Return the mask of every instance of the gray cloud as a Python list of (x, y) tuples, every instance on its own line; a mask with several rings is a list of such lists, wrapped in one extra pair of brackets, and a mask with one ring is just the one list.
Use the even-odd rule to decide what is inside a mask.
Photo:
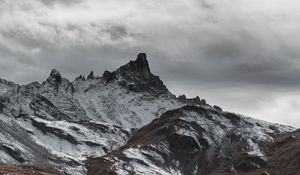
[[(267, 120), (300, 126), (300, 120), (295, 117), (300, 114), (297, 110), (300, 81), (299, 75), (300, 57), (299, 25), (300, 14), (298, 9), (299, 3), (292, 0), (245, 0), (241, 1), (233, 0), (197, 0), (185, 1), (177, 0), (173, 1), (161, 0), (145, 2), (136, 0), (99, 0), (57, 0), (53, 1), (39, 0), (20, 0), (0, 1), (0, 76), (20, 83), (27, 83), (35, 80), (42, 81), (48, 76), (50, 69), (54, 67), (60, 70), (66, 77), (73, 79), (80, 74), (87, 74), (92, 69), (100, 76), (105, 69), (112, 70), (134, 58), (138, 52), (147, 52), (150, 64), (154, 73), (160, 76), (175, 94), (185, 93), (191, 96), (200, 95), (209, 102), (222, 106), (226, 109), (251, 115)], [(291, 116), (288, 121), (287, 115)]]
[(46, 5), (53, 7), (54, 5), (58, 3), (60, 4), (67, 5), (71, 5), (76, 4), (82, 2), (82, 0), (50, 0), (52, 1), (46, 0), (42, 0), (40, 1)]

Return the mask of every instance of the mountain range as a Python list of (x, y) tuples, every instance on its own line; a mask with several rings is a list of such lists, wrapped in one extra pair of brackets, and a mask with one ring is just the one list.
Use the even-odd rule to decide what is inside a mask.
[(0, 78), (0, 162), (0, 173), (38, 174), (99, 175), (133, 175), (137, 174), (154, 175), (238, 175), (242, 174), (249, 175), (291, 175), (300, 174), (300, 133), (296, 128), (267, 122), (230, 112), (223, 111), (221, 107), (207, 104), (205, 100), (199, 97), (189, 98), (183, 95), (177, 97), (171, 93), (160, 78), (152, 73), (145, 53), (140, 53), (135, 60), (128, 63), (114, 71), (105, 71), (102, 76), (94, 75), (93, 71), (87, 76), (80, 75), (73, 82), (65, 78), (56, 69), (52, 70), (48, 78), (43, 83), (35, 82), (23, 86)]

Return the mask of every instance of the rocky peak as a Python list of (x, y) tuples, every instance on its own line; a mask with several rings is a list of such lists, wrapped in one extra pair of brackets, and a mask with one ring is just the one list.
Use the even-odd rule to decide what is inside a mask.
[(126, 65), (121, 67), (120, 70), (121, 74), (124, 76), (129, 76), (126, 74), (130, 74), (133, 75), (142, 79), (147, 79), (151, 78), (152, 74), (150, 71), (149, 65), (147, 59), (147, 57), (145, 53), (140, 53), (139, 55), (138, 53), (136, 60), (132, 61), (131, 61), (127, 64)]
[(147, 57), (145, 53), (141, 53), (137, 55), (137, 58), (134, 63), (134, 66), (136, 69), (140, 69), (141, 71), (144, 75), (145, 76), (149, 76), (151, 74), (149, 66), (147, 59)]
[(184, 95), (180, 95), (178, 98), (178, 100), (182, 101), (186, 101), (187, 99), (185, 95), (183, 94)]
[(58, 92), (59, 88), (62, 84), (63, 83), (63, 79), (61, 75), (56, 69), (52, 69), (52, 70), (49, 77), (48, 77), (46, 81), (42, 83), (42, 87), (49, 87), (54, 88), (55, 91)]
[(37, 92), (40, 87), (41, 87), (41, 84), (40, 83), (35, 81), (35, 82), (30, 83), (26, 85), (22, 86), (21, 90), (26, 91), (33, 92)]
[(19, 89), (19, 85), (16, 84), (10, 81), (8, 81), (4, 79), (1, 79), (0, 77), (0, 95), (1, 95), (9, 91), (10, 90), (18, 91), (17, 90)]
[(52, 69), (51, 74), (50, 72), (50, 77), (47, 79), (51, 81), (51, 80), (55, 80), (56, 83), (61, 83), (62, 82), (62, 78), (60, 74), (56, 69)]
[(0, 78), (0, 84), (4, 84), (8, 86), (15, 86), (18, 85), (10, 81)]
[(95, 78), (94, 76), (94, 72), (92, 70), (88, 76), (87, 75), (87, 80), (91, 80)]
[(116, 77), (116, 73), (114, 72), (105, 71), (103, 74), (103, 76), (102, 76), (105, 81), (108, 82), (112, 82)]
[(85, 76), (81, 75), (79, 76), (75, 79), (76, 81), (81, 80), (85, 81), (85, 79), (86, 81)]
[(181, 102), (189, 104), (195, 104), (202, 105), (206, 105), (206, 101), (204, 99), (200, 99), (200, 98), (201, 97), (197, 96), (194, 98), (188, 98), (184, 95), (180, 95), (177, 99)]
[(121, 82), (122, 85), (127, 87), (131, 90), (136, 91), (142, 91), (153, 92), (157, 94), (165, 93), (169, 93), (168, 89), (166, 87), (163, 83), (158, 76), (156, 76), (151, 73), (147, 59), (147, 57), (145, 53), (139, 53), (137, 56), (136, 60), (132, 61), (131, 61), (127, 64), (121, 67), (116, 71), (110, 74), (106, 73), (106, 75), (110, 75), (107, 77), (117, 77), (116, 74), (125, 79), (130, 84), (126, 84), (126, 82)]

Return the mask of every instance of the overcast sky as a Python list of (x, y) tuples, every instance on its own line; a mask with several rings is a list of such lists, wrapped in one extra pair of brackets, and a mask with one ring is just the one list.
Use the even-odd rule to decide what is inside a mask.
[(80, 74), (88, 74), (91, 69), (100, 75), (106, 70), (113, 70), (135, 58), (138, 52), (146, 52), (153, 73), (159, 75), (171, 91), (176, 94), (186, 94), (191, 97), (198, 95), (206, 100), (211, 104), (217, 104), (225, 109), (269, 121), (300, 127), (300, 7), (300, 3), (296, 0), (155, 0), (149, 1), (131, 0), (0, 0), (0, 77), (19, 83), (24, 84), (34, 81), (42, 81), (47, 78), (51, 69), (56, 68), (67, 78), (73, 79)]

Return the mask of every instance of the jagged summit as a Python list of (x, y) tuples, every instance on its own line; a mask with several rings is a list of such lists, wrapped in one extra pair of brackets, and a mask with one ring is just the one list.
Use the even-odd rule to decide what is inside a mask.
[(12, 82), (4, 79), (0, 78), (0, 83), (3, 84), (11, 85), (15, 85), (16, 84)]
[(150, 70), (149, 64), (147, 60), (147, 57), (145, 53), (140, 53), (139, 55), (138, 53), (136, 60), (132, 61), (125, 65), (120, 67), (118, 70), (112, 73), (105, 73), (111, 77), (116, 77), (117, 74), (131, 84), (122, 83), (130, 89), (136, 91), (146, 91), (159, 94), (164, 93), (170, 93), (164, 84), (160, 79), (159, 76), (153, 75)]
[(86, 76), (81, 75), (75, 78), (76, 82), (78, 80), (86, 80), (85, 77)]
[(143, 92), (141, 91), (149, 92), (153, 94), (170, 94), (170, 93), (162, 81), (160, 80), (159, 76), (153, 75), (150, 70), (149, 63), (148, 64), (146, 53), (139, 53), (136, 59), (132, 60), (128, 63), (122, 66), (115, 71), (111, 72), (109, 71), (105, 71), (102, 76), (103, 80), (107, 82), (108, 83), (113, 82), (118, 79), (120, 85), (130, 90), (137, 92)]
[(61, 76), (58, 70), (54, 69), (52, 69), (50, 74), (50, 78), (51, 77)]
[(107, 82), (111, 82), (115, 80), (116, 78), (116, 72), (112, 72), (106, 71), (102, 74), (104, 75), (102, 76), (105, 81)]
[(137, 57), (136, 61), (140, 61), (147, 62), (147, 58), (146, 53), (139, 53), (137, 56)]
[[(86, 78), (81, 75), (76, 78), (75, 81), (81, 80), (85, 81), (86, 80), (90, 80), (103, 81), (109, 83), (115, 82), (124, 88), (128, 89), (135, 92), (148, 92), (154, 95), (171, 94), (159, 77), (151, 73), (146, 53), (139, 53), (135, 60), (130, 61), (113, 72), (107, 71), (103, 73), (102, 77), (96, 76), (92, 70)], [(72, 93), (74, 88), (71, 82), (67, 79), (63, 78), (57, 69), (52, 69), (49, 77), (45, 83), (55, 87), (56, 92), (61, 85), (66, 86), (65, 88), (71, 89)]]
[(95, 78), (94, 76), (94, 72), (92, 70), (89, 75), (87, 77), (88, 80), (91, 80)]
[(57, 69), (52, 69), (52, 70), (50, 74), (50, 78), (49, 76), (48, 80), (54, 80), (59, 83), (61, 83), (62, 79), (61, 75), (60, 75), (59, 71), (55, 70)]
[(132, 81), (133, 79), (146, 80), (150, 79), (153, 74), (151, 73), (147, 59), (146, 53), (139, 53), (137, 56), (136, 60), (132, 60), (128, 63), (120, 67), (120, 68), (113, 72), (105, 71), (103, 74), (103, 78), (108, 82), (110, 82), (114, 80), (117, 76), (118, 75), (127, 80), (128, 80)]
[(15, 90), (19, 88), (19, 85), (7, 80), (3, 79), (0, 78), (0, 95), (1, 95), (11, 90), (15, 89)]
[(147, 57), (145, 53), (141, 53), (139, 54), (138, 54), (136, 59), (135, 61), (131, 61), (127, 64), (121, 67), (120, 68), (120, 73), (124, 76), (128, 76), (128, 74), (134, 75), (142, 79), (148, 79), (152, 77), (150, 76), (153, 76), (150, 70), (149, 65), (147, 59)]
[(177, 99), (182, 102), (188, 104), (193, 104), (206, 105), (206, 101), (204, 99), (200, 99), (200, 98), (201, 97), (197, 96), (194, 98), (188, 98), (183, 94), (184, 95), (180, 95)]

